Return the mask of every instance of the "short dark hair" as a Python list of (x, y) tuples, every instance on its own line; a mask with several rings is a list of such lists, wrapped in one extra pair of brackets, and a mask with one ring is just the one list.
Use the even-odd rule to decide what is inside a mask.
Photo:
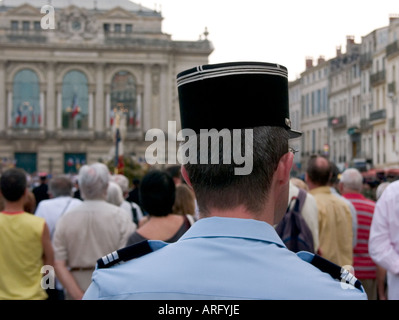
[(339, 177), (340, 171), (338, 167), (334, 162), (330, 162), (331, 168), (331, 173), (329, 181), (329, 183), (333, 185), (339, 182)]
[[(306, 173), (307, 171), (308, 179), (315, 184), (321, 186), (326, 186), (329, 182), (332, 172), (331, 162), (324, 156), (312, 155), (309, 159), (307, 164), (307, 168)], [(320, 160), (324, 159), (324, 162), (320, 161)]]
[(182, 178), (181, 173), (181, 167), (178, 165), (173, 165), (168, 167), (164, 170), (167, 172), (174, 178)]
[[(282, 156), (288, 152), (288, 143), (289, 135), (286, 129), (281, 127), (272, 127), (262, 126), (253, 128), (253, 168), (251, 173), (247, 175), (235, 175), (235, 171), (236, 165), (233, 160), (231, 164), (223, 164), (223, 150), (219, 147), (219, 164), (191, 164), (189, 163), (184, 165), (195, 193), (199, 209), (201, 215), (205, 216), (209, 215), (211, 209), (215, 209), (228, 210), (243, 204), (250, 211), (257, 213), (261, 212), (271, 186), (271, 182), (275, 171)], [(244, 130), (241, 130), (241, 150), (245, 149), (245, 143)], [(198, 147), (197, 152), (197, 156), (200, 160), (200, 150)], [(234, 130), (229, 130), (232, 136)], [(200, 139), (199, 134), (196, 138)]]
[(175, 193), (176, 191), (175, 184), (171, 176), (166, 172), (155, 169), (153, 169), (146, 174), (143, 178), (140, 184), (140, 191), (139, 195), (140, 199), (140, 203), (145, 211), (150, 215), (157, 216), (165, 216), (173, 212), (173, 205), (175, 201)]
[(14, 202), (18, 201), (24, 194), (27, 187), (27, 178), (24, 170), (17, 168), (11, 168), (3, 172), (0, 179), (0, 189), (4, 197), (7, 201)]

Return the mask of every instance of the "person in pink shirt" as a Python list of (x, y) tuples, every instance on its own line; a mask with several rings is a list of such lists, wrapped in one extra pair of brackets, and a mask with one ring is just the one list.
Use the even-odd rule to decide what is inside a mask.
[(388, 185), (377, 202), (374, 213), (370, 230), (369, 247), (370, 256), (376, 264), (386, 269), (387, 273), (388, 299), (391, 300), (399, 300), (399, 196), (399, 181), (394, 181)]

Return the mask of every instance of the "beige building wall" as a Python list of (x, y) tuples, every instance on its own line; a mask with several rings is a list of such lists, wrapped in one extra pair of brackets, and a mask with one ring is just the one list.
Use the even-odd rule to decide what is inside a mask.
[[(212, 44), (206, 37), (202, 40), (194, 41), (172, 41), (171, 36), (162, 32), (162, 16), (160, 12), (141, 7), (126, 0), (117, 0), (114, 8), (103, 9), (99, 6), (105, 1), (100, 1), (97, 10), (85, 7), (71, 5), (56, 9), (56, 29), (40, 30), (37, 24), (43, 16), (34, 1), (17, 6), (3, 6), (0, 11), (0, 156), (3, 163), (15, 160), (15, 153), (35, 153), (37, 157), (37, 171), (51, 171), (55, 174), (64, 172), (66, 153), (84, 153), (88, 163), (100, 160), (105, 161), (114, 157), (114, 131), (110, 122), (112, 87), (112, 80), (115, 74), (121, 71), (127, 72), (133, 76), (136, 91), (135, 102), (139, 125), (126, 133), (123, 144), (124, 154), (143, 159), (146, 148), (150, 143), (144, 140), (146, 132), (153, 128), (158, 128), (168, 133), (168, 121), (177, 121), (177, 131), (180, 125), (176, 78), (177, 73), (191, 67), (208, 63), (208, 58), (213, 50)], [(34, 128), (16, 128), (14, 121), (15, 114), (14, 99), (14, 80), (19, 71), (28, 69), (34, 71), (39, 80), (41, 122), (39, 126)], [(63, 129), (63, 91), (64, 77), (70, 70), (77, 70), (86, 76), (88, 91), (88, 108), (87, 127), (83, 129)], [(25, 28), (29, 21), (29, 29)]]

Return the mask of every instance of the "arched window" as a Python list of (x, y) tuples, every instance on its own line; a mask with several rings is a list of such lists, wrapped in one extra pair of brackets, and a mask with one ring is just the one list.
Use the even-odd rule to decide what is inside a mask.
[(126, 119), (126, 126), (128, 130), (133, 130), (139, 126), (140, 119), (140, 115), (137, 107), (136, 86), (135, 81), (133, 75), (128, 72), (124, 71), (120, 71), (115, 74), (112, 80), (111, 87), (111, 99), (110, 122), (111, 126), (113, 125), (115, 118), (116, 112), (121, 112), (125, 113)]
[(89, 107), (88, 81), (86, 76), (81, 72), (73, 69), (64, 76), (62, 87), (62, 129), (88, 129), (88, 113)]
[(28, 68), (20, 71), (15, 75), (13, 83), (13, 98), (12, 121), (12, 126), (15, 128), (36, 128), (40, 127), (41, 120), (40, 97), (39, 79), (36, 73)]

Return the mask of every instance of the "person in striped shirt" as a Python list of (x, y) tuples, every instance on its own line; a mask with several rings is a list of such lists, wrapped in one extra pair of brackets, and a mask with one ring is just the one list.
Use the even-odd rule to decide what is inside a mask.
[(339, 183), (339, 190), (342, 196), (350, 201), (354, 206), (356, 210), (358, 223), (357, 238), (357, 243), (353, 252), (355, 275), (362, 283), (368, 296), (368, 300), (377, 300), (377, 286), (376, 275), (377, 267), (371, 258), (369, 252), (369, 240), (370, 228), (376, 202), (365, 197), (361, 192), (363, 184), (363, 178), (358, 169), (352, 168), (347, 168), (342, 174)]

